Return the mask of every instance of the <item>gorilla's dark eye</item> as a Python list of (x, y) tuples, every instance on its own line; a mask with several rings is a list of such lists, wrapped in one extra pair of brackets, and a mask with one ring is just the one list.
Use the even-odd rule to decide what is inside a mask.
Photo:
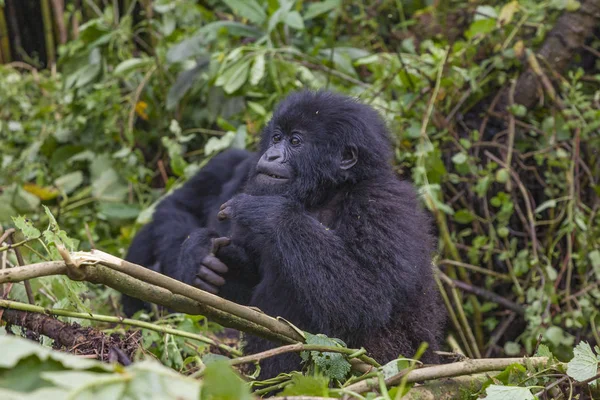
[(280, 134), (275, 134), (272, 139), (273, 143), (276, 143), (280, 142), (282, 138)]
[(298, 137), (294, 136), (293, 136), (290, 141), (290, 142), (293, 146), (297, 146), (301, 144), (301, 140)]

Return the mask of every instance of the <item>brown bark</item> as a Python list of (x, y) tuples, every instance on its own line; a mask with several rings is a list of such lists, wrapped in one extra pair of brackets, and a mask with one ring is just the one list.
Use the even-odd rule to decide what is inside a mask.
[(97, 330), (63, 322), (48, 315), (9, 309), (3, 309), (2, 320), (13, 325), (19, 326), (28, 330), (27, 336), (37, 340), (39, 334), (55, 340), (54, 348), (61, 348), (78, 355), (95, 355), (97, 359), (108, 361), (117, 361), (125, 365), (129, 364), (132, 356), (138, 347), (139, 334), (129, 335), (126, 339), (122, 339), (116, 335), (107, 335)]
[[(600, 0), (583, 0), (579, 9), (573, 12), (565, 12), (557, 21), (556, 25), (549, 33), (544, 43), (537, 53), (537, 57), (541, 60), (541, 67), (548, 67), (560, 74), (566, 70), (575, 53), (585, 44), (586, 39), (590, 37), (600, 24)], [(533, 107), (539, 99), (542, 91), (542, 85), (534, 70), (530, 68), (519, 77), (514, 96), (514, 102), (529, 108)], [(503, 109), (509, 104), (506, 98), (502, 103)]]

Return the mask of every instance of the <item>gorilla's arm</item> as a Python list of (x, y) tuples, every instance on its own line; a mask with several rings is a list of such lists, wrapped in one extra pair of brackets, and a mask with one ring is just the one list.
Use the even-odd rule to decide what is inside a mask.
[[(185, 241), (195, 249), (187, 254), (187, 258), (198, 256), (202, 259), (206, 254), (198, 254), (199, 250), (206, 249), (207, 254), (210, 248), (212, 238), (219, 236), (215, 231), (206, 228), (213, 206), (217, 204), (224, 185), (233, 178), (237, 166), (249, 157), (251, 153), (239, 150), (230, 150), (219, 154), (211, 159), (206, 166), (180, 188), (175, 191), (158, 205), (154, 213), (152, 222), (144, 228), (143, 242), (134, 242), (127, 259), (137, 263), (140, 253), (146, 253), (143, 260), (145, 264), (157, 262), (159, 272), (190, 284), (196, 272), (195, 270), (188, 271), (179, 267), (178, 258)], [(187, 240), (191, 236), (192, 240)], [(152, 257), (147, 256), (152, 253)]]
[[(389, 321), (392, 309), (395, 281), (389, 277), (396, 275), (390, 270), (395, 267), (392, 259), (382, 256), (382, 245), (381, 236), (391, 233), (377, 230), (377, 225), (373, 225), (368, 237), (352, 237), (352, 232), (330, 229), (323, 225), (294, 201), (278, 196), (253, 196), (241, 194), (224, 204), (220, 213), (220, 218), (229, 218), (246, 227), (252, 233), (246, 237), (246, 245), (260, 250), (263, 279), (256, 288), (252, 303), (271, 315), (303, 315), (312, 322), (310, 327), (300, 327), (325, 333), (334, 332), (338, 334), (368, 325), (372, 330), (382, 326)], [(374, 219), (378, 211), (372, 207), (359, 216), (365, 224)], [(356, 213), (348, 213), (344, 218), (357, 218)], [(271, 299), (287, 299), (279, 305)], [(314, 314), (306, 316), (307, 310)], [(342, 220), (342, 226), (348, 221)]]

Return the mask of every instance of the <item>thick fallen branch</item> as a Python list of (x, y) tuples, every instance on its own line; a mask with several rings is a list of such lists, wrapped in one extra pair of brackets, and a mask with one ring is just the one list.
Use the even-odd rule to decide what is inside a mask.
[[(234, 356), (241, 356), (242, 354), (239, 350), (218, 342), (206, 336), (189, 332), (173, 329), (167, 326), (158, 325), (138, 320), (96, 314), (84, 313), (59, 309), (49, 309), (42, 307), (14, 301), (0, 299), (0, 307), (9, 310), (13, 310), (26, 311), (30, 313), (35, 313), (42, 314), (41, 316), (58, 323), (63, 324), (63, 323), (46, 315), (61, 316), (78, 319), (84, 319), (110, 323), (128, 325), (163, 333), (175, 335), (202, 342), (218, 348)], [(43, 331), (38, 332), (53, 338), (55, 338)], [(4, 319), (14, 324), (20, 326), (22, 324)], [(34, 327), (25, 326), (29, 329), (36, 330)]]
[[(543, 45), (536, 54), (548, 68), (560, 74), (564, 72), (573, 58), (575, 52), (582, 48), (587, 38), (593, 35), (600, 22), (600, 0), (583, 0), (578, 10), (571, 12), (565, 12), (557, 21), (554, 27), (548, 34)], [(529, 108), (535, 105), (536, 101), (540, 98), (541, 82), (539, 74), (532, 68), (521, 75), (517, 82), (514, 97), (514, 101)], [(508, 98), (501, 101), (501, 107), (508, 105)]]
[[(247, 332), (274, 341), (286, 343), (294, 343), (295, 341), (289, 337), (275, 333), (268, 328), (218, 309), (204, 304), (161, 287), (143, 282), (124, 273), (119, 272), (100, 264), (95, 265), (82, 265), (78, 268), (78, 277), (74, 280), (84, 280), (92, 283), (105, 285), (126, 294), (148, 302), (159, 304), (174, 311), (194, 315), (203, 315), (222, 325)], [(67, 275), (73, 279), (72, 274), (64, 261), (53, 261), (0, 270), (0, 284), (12, 282), (20, 282), (24, 280), (53, 275)], [(278, 324), (284, 323), (274, 320)]]
[[(126, 261), (100, 251), (68, 253), (63, 249), (59, 249), (65, 261), (42, 263), (8, 269), (0, 271), (0, 283), (17, 282), (43, 276), (63, 274), (74, 280), (80, 280), (106, 285), (130, 296), (166, 307), (175, 311), (193, 315), (203, 315), (222, 325), (257, 335), (275, 342), (288, 344), (301, 342), (305, 340), (298, 331), (288, 324), (248, 307), (234, 303), (138, 265)], [(355, 356), (368, 365), (378, 365), (376, 361), (363, 354)], [(347, 349), (346, 353), (355, 353), (356, 350)], [(360, 370), (362, 368), (359, 364), (356, 368)]]
[[(411, 383), (443, 378), (448, 378), (492, 371), (501, 371), (512, 364), (530, 365), (537, 366), (545, 365), (548, 361), (547, 357), (526, 357), (522, 358), (475, 359), (443, 365), (438, 365), (416, 369), (409, 371), (403, 371), (385, 380), (385, 383), (387, 387), (397, 385), (404, 379), (406, 383)], [(373, 389), (379, 389), (379, 382), (378, 378), (371, 378), (356, 383), (346, 387), (345, 389), (357, 393), (363, 393)]]
[[(92, 355), (101, 360), (108, 361), (111, 357), (125, 365), (131, 364), (130, 360), (138, 347), (139, 336), (131, 335), (125, 340), (115, 335), (108, 335), (89, 327), (82, 327), (76, 324), (65, 323), (45, 314), (36, 313), (11, 309), (5, 309), (1, 319), (6, 322), (26, 329), (38, 335), (44, 335), (54, 340), (55, 347), (65, 349), (75, 354), (84, 355)], [(34, 307), (28, 304), (20, 303), (24, 306)]]

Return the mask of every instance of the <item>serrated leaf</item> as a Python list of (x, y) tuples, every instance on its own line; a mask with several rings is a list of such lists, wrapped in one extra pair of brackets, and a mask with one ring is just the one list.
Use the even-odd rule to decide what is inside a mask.
[[(303, 358), (306, 360), (309, 352), (311, 360), (319, 367), (320, 372), (332, 379), (343, 381), (350, 371), (351, 367), (350, 363), (345, 358), (342, 354), (338, 353), (312, 351), (308, 352), (304, 352)], [(318, 335), (314, 335), (307, 333), (306, 336), (306, 343), (309, 344), (327, 346), (337, 346), (340, 344), (332, 339), (320, 334)]]
[(266, 19), (266, 14), (261, 5), (255, 0), (223, 0), (226, 5), (237, 15), (244, 18), (248, 18), (252, 22), (260, 26)]
[(250, 84), (255, 86), (263, 79), (265, 71), (265, 57), (264, 52), (255, 57), (250, 74)]
[(310, 3), (305, 14), (304, 15), (304, 19), (307, 20), (314, 18), (320, 15), (328, 12), (340, 6), (340, 0), (326, 0), (326, 1)]
[(598, 374), (598, 364), (599, 358), (592, 350), (590, 346), (587, 342), (580, 342), (574, 349), (574, 357), (567, 365), (567, 375), (580, 382), (591, 378)]
[(13, 222), (16, 228), (21, 231), (24, 236), (28, 239), (37, 238), (41, 236), (41, 232), (36, 228), (33, 225), (30, 221), (26, 219), (22, 215), (17, 217), (13, 217)]
[(532, 394), (529, 389), (524, 387), (508, 386), (494, 385), (490, 385), (486, 390), (486, 395), (485, 400), (534, 400), (535, 398)]

